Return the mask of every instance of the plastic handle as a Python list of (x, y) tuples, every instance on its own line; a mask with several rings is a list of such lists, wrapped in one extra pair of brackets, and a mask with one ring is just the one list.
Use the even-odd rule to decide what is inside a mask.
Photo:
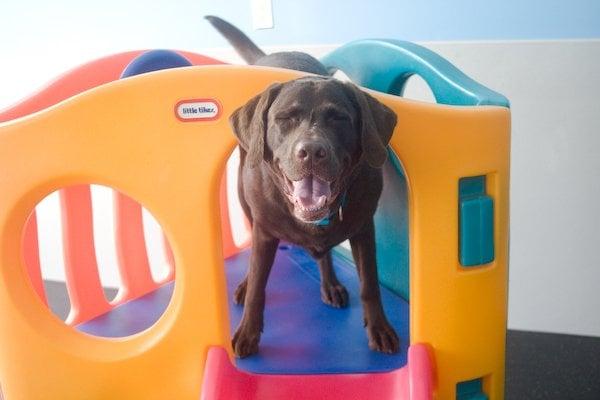
[(391, 94), (401, 95), (407, 80), (414, 74), (418, 75), (425, 80), (431, 89), (438, 103), (453, 105), (493, 105), (505, 107), (509, 107), (509, 101), (502, 95), (482, 85), (470, 78), (449, 62), (437, 54), (421, 46), (409, 42), (394, 40), (382, 40), (372, 39), (352, 42), (339, 48), (327, 55), (321, 60), (326, 67), (331, 70), (342, 70), (354, 82), (367, 88)]

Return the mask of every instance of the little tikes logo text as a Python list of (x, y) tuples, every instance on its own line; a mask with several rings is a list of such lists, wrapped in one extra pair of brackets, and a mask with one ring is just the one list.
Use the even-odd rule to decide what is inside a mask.
[(219, 103), (216, 99), (191, 99), (187, 100), (183, 100), (178, 102), (175, 107), (175, 114), (178, 119), (183, 122), (208, 121), (213, 121), (219, 119), (221, 112), (221, 107)]

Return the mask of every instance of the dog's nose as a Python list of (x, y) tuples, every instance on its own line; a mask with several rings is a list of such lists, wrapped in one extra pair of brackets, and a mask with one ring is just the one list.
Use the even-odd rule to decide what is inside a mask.
[(304, 164), (312, 163), (316, 164), (322, 161), (328, 157), (328, 152), (325, 146), (321, 141), (313, 140), (301, 140), (296, 144), (295, 149), (295, 155), (298, 161)]

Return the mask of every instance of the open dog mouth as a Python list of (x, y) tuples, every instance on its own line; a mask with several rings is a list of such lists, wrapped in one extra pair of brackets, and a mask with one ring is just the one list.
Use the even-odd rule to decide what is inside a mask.
[(304, 222), (313, 222), (318, 221), (328, 216), (329, 212), (328, 207), (331, 202), (332, 197), (331, 182), (328, 182), (312, 174), (307, 175), (299, 180), (293, 181), (283, 174), (288, 189), (286, 194), (294, 206), (294, 213), (297, 218)]

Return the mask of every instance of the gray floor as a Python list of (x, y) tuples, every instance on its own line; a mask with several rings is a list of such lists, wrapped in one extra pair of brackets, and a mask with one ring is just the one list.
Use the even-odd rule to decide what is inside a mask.
[(600, 400), (600, 338), (518, 331), (509, 330), (507, 338), (506, 383), (506, 400)]
[[(48, 281), (44, 281), (45, 290), (50, 308), (60, 319), (65, 320), (70, 310), (68, 294), (66, 289), (66, 285), (62, 282)], [(113, 299), (117, 292), (117, 289), (111, 288), (104, 288), (105, 294), (108, 299)]]
[[(600, 338), (516, 331), (509, 330), (507, 335), (506, 386), (506, 400), (600, 400)], [(64, 284), (56, 282), (45, 282), (45, 288), (50, 306), (54, 313), (63, 319), (67, 316), (69, 309), (67, 292)], [(104, 289), (108, 299), (116, 295), (116, 289)]]

